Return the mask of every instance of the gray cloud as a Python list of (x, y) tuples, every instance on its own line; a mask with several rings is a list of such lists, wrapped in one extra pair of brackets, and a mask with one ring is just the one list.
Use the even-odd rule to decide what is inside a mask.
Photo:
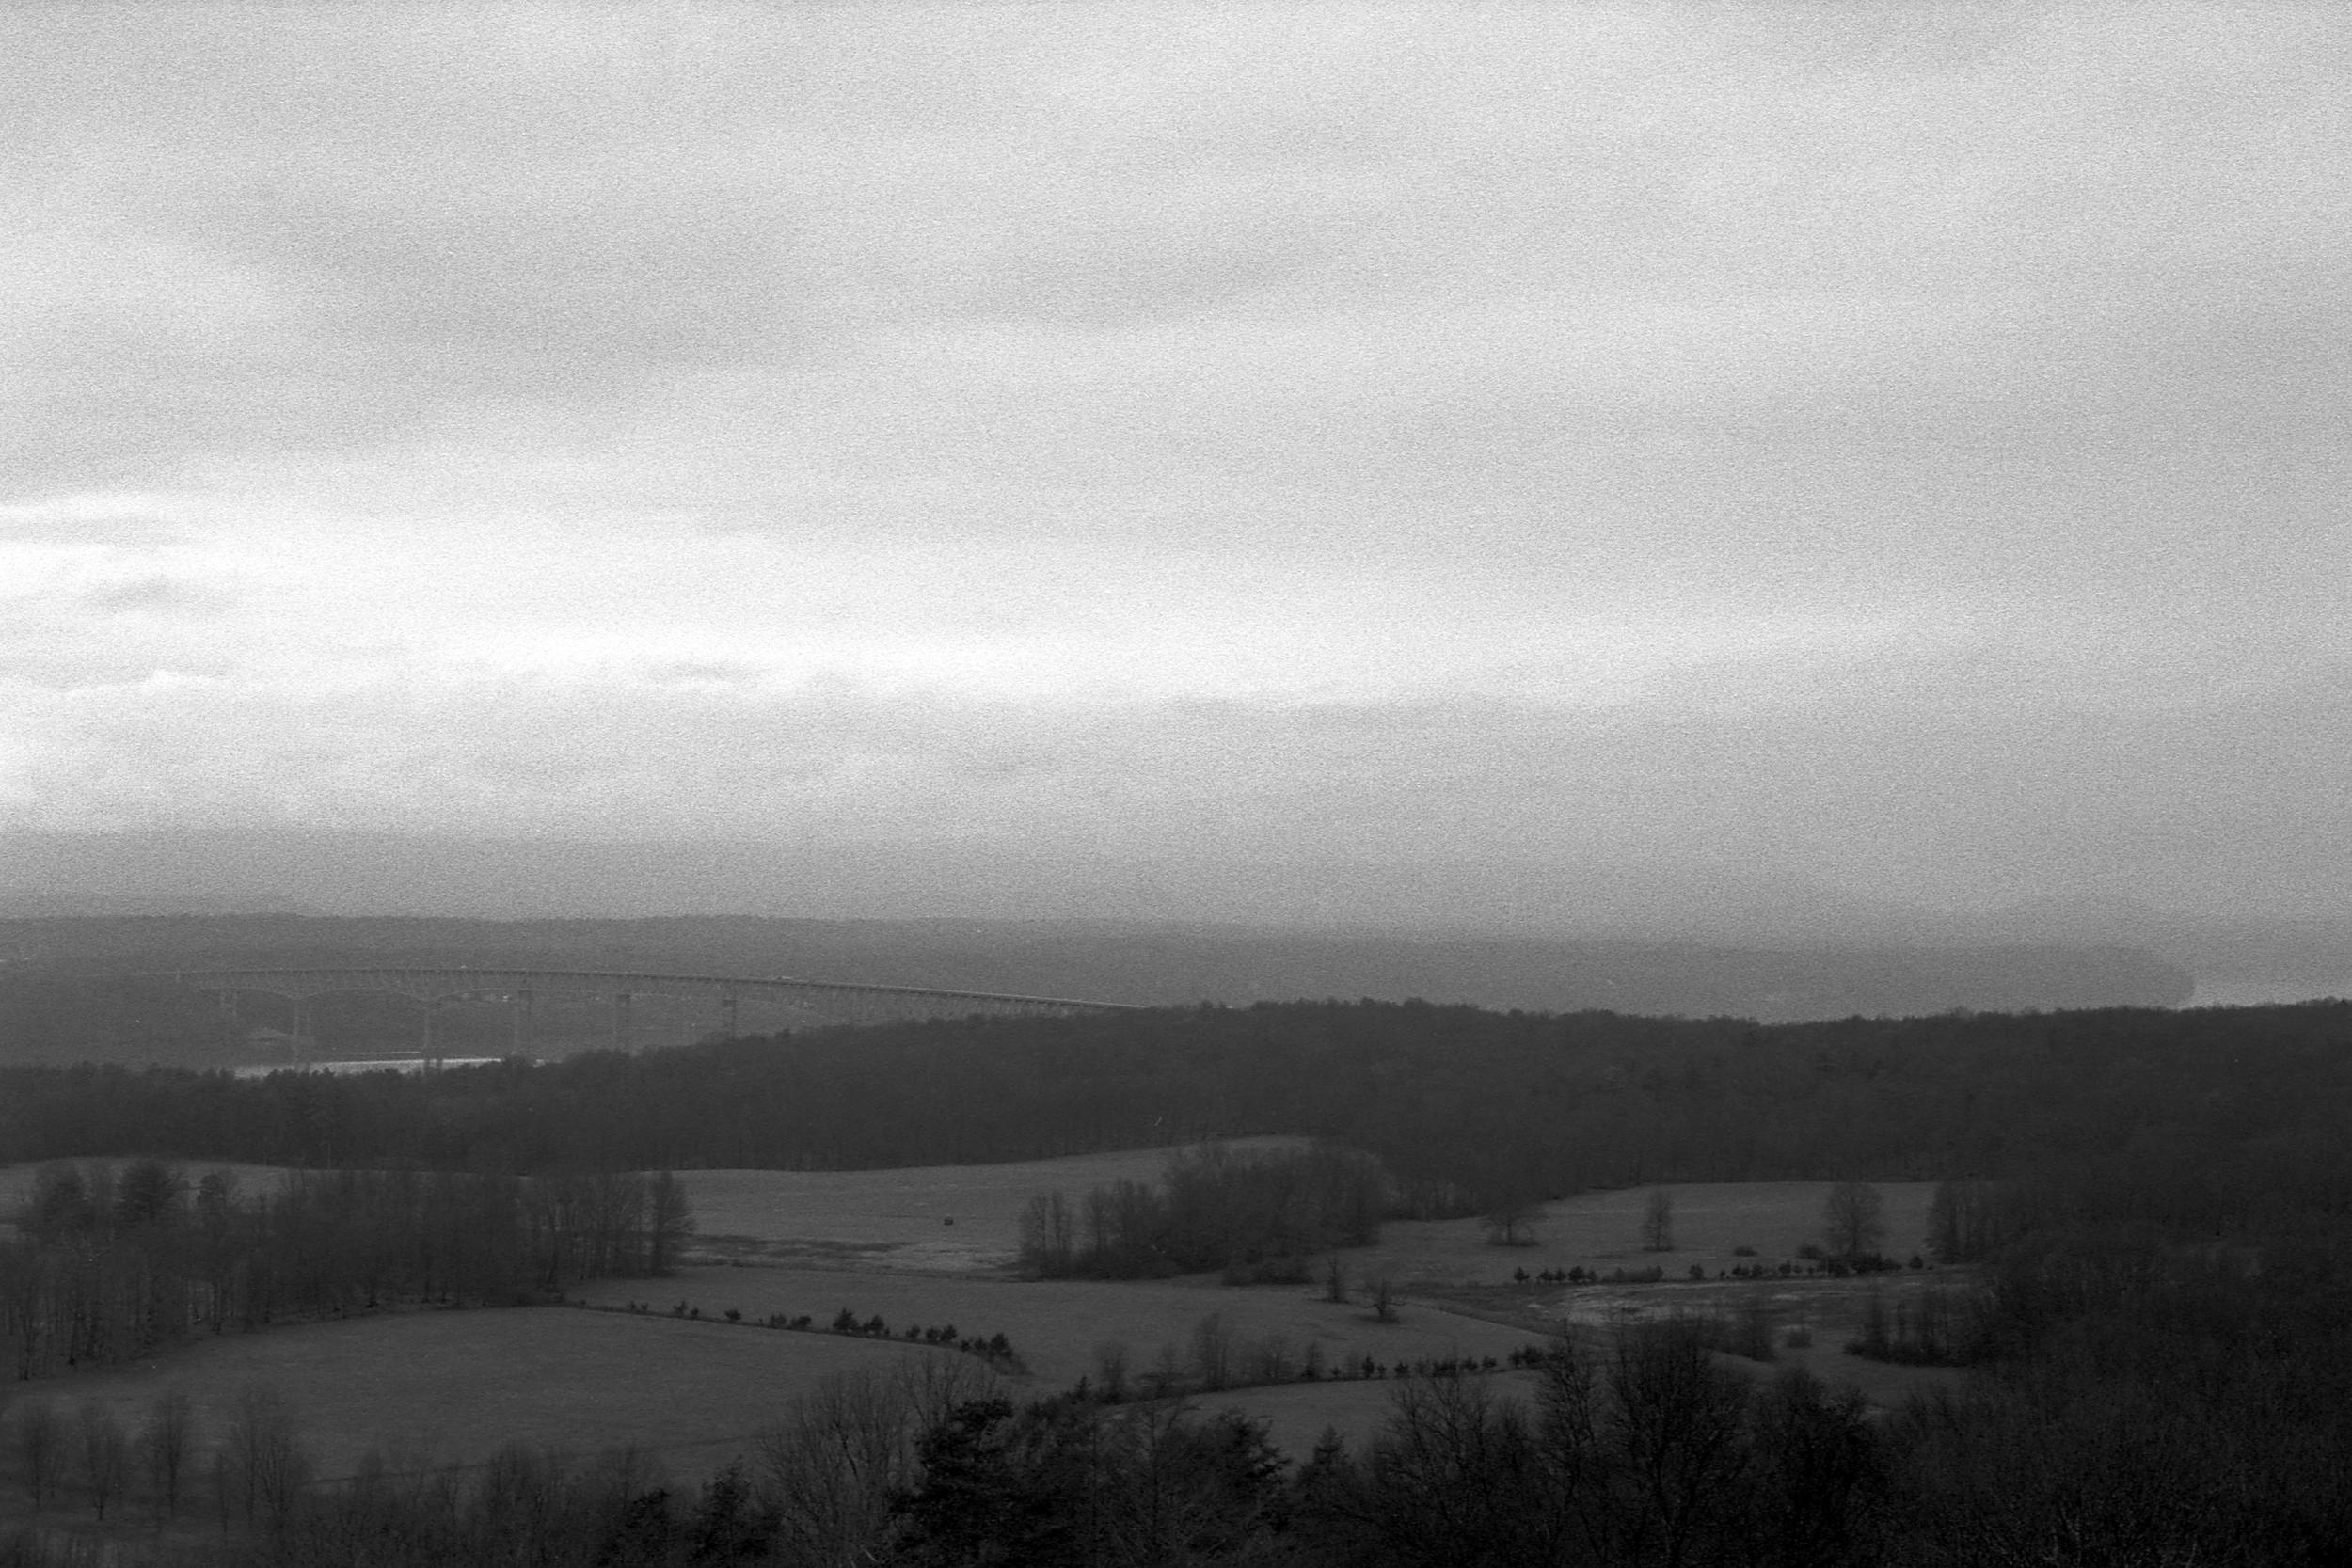
[(1522, 10), (1334, 7), (1297, 11), (698, 8), (18, 11), (0, 22), (24, 87), (0, 111), (22, 171), (0, 186), (0, 282), (23, 302), (0, 361), (0, 826), (831, 837), (1110, 850), (1175, 866), (1205, 846), (1474, 863), (1680, 855), (1964, 902), (2065, 888), (2302, 907), (2343, 886), (2327, 774), (2352, 740), (2341, 681), (2352, 277), (2346, 22), (2325, 8)]

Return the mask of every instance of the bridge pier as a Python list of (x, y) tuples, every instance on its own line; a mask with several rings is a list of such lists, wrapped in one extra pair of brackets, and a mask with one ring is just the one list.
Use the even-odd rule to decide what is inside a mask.
[(423, 1001), (422, 1031), (421, 1052), (425, 1072), (437, 1070), (439, 1065), (439, 1051), (436, 1036), (436, 1017), (437, 1009), (437, 999), (428, 998)]
[(722, 1034), (730, 1039), (738, 1035), (739, 999), (732, 995), (723, 996), (721, 1005), (722, 1014)]
[(614, 1049), (626, 1052), (630, 1046), (632, 995), (627, 991), (617, 991), (613, 994), (612, 1016), (612, 1039)]
[(532, 990), (526, 988), (516, 992), (511, 1003), (512, 1052), (516, 1056), (527, 1056), (534, 1037), (533, 996)]

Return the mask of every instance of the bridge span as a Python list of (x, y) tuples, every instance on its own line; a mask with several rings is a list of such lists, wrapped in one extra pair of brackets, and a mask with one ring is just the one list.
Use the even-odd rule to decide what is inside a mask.
[(629, 1045), (632, 1004), (644, 996), (715, 1001), (722, 1033), (735, 1034), (739, 1002), (745, 999), (766, 1000), (829, 1022), (859, 1024), (921, 1018), (973, 1016), (1054, 1017), (1139, 1009), (1135, 1005), (1079, 999), (791, 978), (523, 968), (402, 966), (270, 967), (144, 973), (138, 978), (169, 978), (188, 987), (220, 993), (226, 1007), (246, 992), (281, 997), (294, 1006), (293, 1040), (301, 1041), (304, 1005), (312, 998), (332, 993), (384, 992), (407, 996), (424, 1006), (422, 1058), (438, 1061), (433, 1017), (440, 1004), (455, 1001), (490, 1002), (510, 1007), (516, 1052), (529, 1051), (535, 1004), (542, 995), (582, 994), (610, 999), (613, 1044), (624, 1049)]

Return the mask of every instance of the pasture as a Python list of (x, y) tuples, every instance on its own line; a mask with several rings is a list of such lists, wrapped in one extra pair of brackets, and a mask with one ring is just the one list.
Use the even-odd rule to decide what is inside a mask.
[[(1477, 1219), (1389, 1223), (1379, 1244), (1341, 1254), (1353, 1299), (1335, 1305), (1316, 1284), (1224, 1289), (1209, 1275), (1160, 1281), (1032, 1281), (1010, 1276), (1022, 1207), (1038, 1193), (1157, 1179), (1171, 1150), (1161, 1148), (1009, 1164), (844, 1172), (732, 1170), (682, 1172), (701, 1229), (675, 1277), (596, 1281), (576, 1291), (596, 1305), (648, 1304), (649, 1315), (556, 1309), (398, 1313), (201, 1341), (148, 1366), (62, 1379), (38, 1391), (73, 1407), (89, 1399), (135, 1421), (163, 1388), (183, 1387), (215, 1432), (252, 1384), (280, 1391), (325, 1475), (348, 1474), (371, 1447), (409, 1465), (475, 1461), (517, 1441), (579, 1455), (634, 1445), (691, 1480), (749, 1448), (755, 1431), (833, 1372), (947, 1352), (852, 1336), (773, 1332), (723, 1323), (723, 1314), (883, 1317), (892, 1331), (953, 1324), (964, 1336), (1005, 1335), (1026, 1365), (1015, 1391), (1041, 1393), (1099, 1374), (1103, 1346), (1120, 1346), (1130, 1377), (1140, 1382), (1164, 1366), (1194, 1373), (1199, 1325), (1215, 1314), (1237, 1381), (1254, 1381), (1252, 1361), (1273, 1354), (1295, 1369), (1313, 1348), (1325, 1367), (1506, 1356), (1557, 1325), (1604, 1326), (1623, 1317), (1727, 1308), (1762, 1292), (1777, 1323), (1811, 1325), (1816, 1346), (1783, 1354), (1833, 1382), (1855, 1384), (1883, 1407), (1953, 1373), (1881, 1366), (1843, 1354), (1871, 1285), (1863, 1281), (1717, 1282), (1736, 1262), (1776, 1262), (1820, 1237), (1828, 1182), (1674, 1184), (1674, 1247), (1647, 1252), (1642, 1228), (1649, 1188), (1588, 1194), (1543, 1206), (1525, 1226), (1531, 1245), (1496, 1246)], [(1197, 1396), (1206, 1409), (1233, 1405), (1269, 1420), (1279, 1446), (1302, 1458), (1327, 1425), (1359, 1440), (1386, 1418), (1391, 1382), (1280, 1384)], [(1888, 1253), (1902, 1258), (1922, 1247), (1931, 1184), (1882, 1184)], [(1662, 1285), (1565, 1287), (1514, 1283), (1513, 1271), (1643, 1269), (1656, 1263), (1668, 1274)], [(187, 1175), (230, 1168), (246, 1193), (265, 1189), (280, 1173), (268, 1167), (189, 1164)], [(0, 1168), (0, 1216), (29, 1191), (34, 1167)], [(1379, 1323), (1365, 1300), (1373, 1280), (1394, 1285), (1398, 1322)], [(1503, 1374), (1495, 1391), (1525, 1392), (1526, 1377)], [(1878, 1288), (1919, 1289), (1923, 1276), (1904, 1274)], [(702, 1322), (669, 1315), (677, 1303), (700, 1309)]]
[[(1792, 1259), (1801, 1246), (1820, 1241), (1830, 1182), (1664, 1183), (1673, 1202), (1675, 1246), (1661, 1252), (1645, 1251), (1643, 1223), (1650, 1187), (1582, 1194), (1541, 1206), (1522, 1230), (1530, 1244), (1504, 1246), (1493, 1243), (1476, 1219), (1388, 1223), (1378, 1245), (1345, 1253), (1347, 1266), (1359, 1279), (1389, 1278), (1403, 1290), (1506, 1284), (1521, 1267), (1531, 1275), (1578, 1266), (1601, 1272), (1661, 1266), (1669, 1276), (1683, 1277), (1695, 1263), (1710, 1277), (1739, 1263)], [(1876, 1183), (1883, 1202), (1887, 1254), (1899, 1259), (1924, 1250), (1927, 1216), (1934, 1183)], [(1756, 1248), (1756, 1259), (1735, 1255), (1740, 1245)]]
[[(852, 1171), (696, 1170), (681, 1172), (698, 1227), (686, 1256), (705, 1261), (750, 1261), (972, 1274), (1008, 1269), (1017, 1252), (1019, 1212), (1031, 1196), (1057, 1188), (1074, 1196), (1120, 1180), (1156, 1181), (1175, 1148), (1155, 1148), (1023, 1163)], [(232, 1173), (244, 1194), (267, 1191), (287, 1172), (284, 1167), (210, 1162), (177, 1163), (191, 1183), (215, 1169)], [(38, 1164), (0, 1165), (0, 1224), (4, 1224), (32, 1190)], [(1281, 1137), (1233, 1139), (1235, 1149), (1291, 1148), (1305, 1140)], [(74, 1164), (119, 1166), (127, 1161), (90, 1160)]]
[[(1356, 1453), (1389, 1422), (1396, 1381), (1377, 1380), (1274, 1386), (1192, 1396), (1191, 1402), (1204, 1413), (1232, 1408), (1265, 1423), (1273, 1445), (1295, 1461), (1306, 1461), (1326, 1431), (1336, 1431)], [(1954, 1369), (1893, 1366), (1853, 1358), (1828, 1345), (1806, 1351), (1784, 1351), (1775, 1364), (1760, 1364), (1721, 1355), (1717, 1364), (1759, 1380), (1772, 1378), (1782, 1366), (1801, 1366), (1828, 1385), (1856, 1386), (1873, 1412), (1883, 1414), (1898, 1408), (1912, 1396), (1937, 1388), (1957, 1389), (1964, 1374)], [(1526, 1370), (1506, 1370), (1483, 1376), (1486, 1388), (1497, 1402), (1518, 1402), (1532, 1417), (1536, 1411), (1538, 1373)]]
[[(853, 1171), (699, 1170), (682, 1173), (698, 1222), (698, 1235), (689, 1254), (701, 1259), (803, 1264), (820, 1263), (958, 1274), (1009, 1268), (1019, 1246), (1019, 1213), (1031, 1196), (1059, 1188), (1075, 1198), (1089, 1189), (1121, 1180), (1156, 1181), (1174, 1148), (1159, 1148), (1010, 1164)], [(1295, 1147), (1303, 1139), (1264, 1137), (1233, 1140), (1235, 1149)]]
[(1216, 1313), (1238, 1355), (1278, 1338), (1294, 1361), (1315, 1345), (1327, 1366), (1370, 1355), (1383, 1362), (1508, 1354), (1514, 1348), (1540, 1341), (1541, 1335), (1422, 1303), (1399, 1303), (1397, 1323), (1381, 1324), (1364, 1303), (1331, 1304), (1305, 1286), (1224, 1289), (1209, 1281), (1031, 1281), (834, 1269), (695, 1266), (660, 1281), (608, 1280), (579, 1289), (580, 1297), (600, 1304), (648, 1300), (659, 1312), (682, 1300), (710, 1317), (734, 1308), (749, 1319), (808, 1314), (821, 1326), (846, 1307), (862, 1319), (879, 1313), (892, 1328), (953, 1323), (962, 1334), (1004, 1334), (1023, 1358), (1039, 1393), (1095, 1373), (1098, 1345), (1125, 1345), (1129, 1369), (1137, 1376), (1149, 1372), (1167, 1346), (1189, 1368), (1194, 1331), (1203, 1318)]
[(682, 1480), (697, 1479), (753, 1447), (754, 1435), (792, 1400), (835, 1372), (956, 1353), (830, 1335), (772, 1332), (718, 1323), (549, 1307), (391, 1314), (208, 1339), (150, 1364), (46, 1382), (17, 1391), (20, 1399), (49, 1397), (69, 1414), (92, 1402), (135, 1428), (159, 1394), (179, 1387), (195, 1404), (200, 1443), (208, 1446), (227, 1428), (243, 1390), (259, 1385), (280, 1395), (322, 1479), (351, 1475), (372, 1448), (401, 1470), (483, 1460), (512, 1443), (583, 1457), (633, 1447)]

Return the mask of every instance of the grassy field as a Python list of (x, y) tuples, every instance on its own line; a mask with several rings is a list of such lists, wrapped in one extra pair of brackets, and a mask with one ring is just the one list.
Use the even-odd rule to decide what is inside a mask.
[[(1343, 1255), (1359, 1299), (1332, 1305), (1315, 1286), (1222, 1288), (1206, 1276), (1154, 1282), (1030, 1281), (1009, 1277), (1020, 1210), (1034, 1194), (1157, 1177), (1169, 1151), (1153, 1149), (1019, 1164), (852, 1172), (699, 1171), (684, 1173), (701, 1228), (687, 1267), (672, 1279), (600, 1281), (579, 1291), (593, 1303), (649, 1303), (652, 1316), (563, 1309), (399, 1314), (203, 1341), (153, 1366), (60, 1379), (40, 1389), (71, 1407), (91, 1399), (135, 1417), (166, 1386), (185, 1387), (215, 1431), (245, 1386), (264, 1383), (283, 1393), (326, 1474), (346, 1473), (371, 1446), (421, 1462), (476, 1460), (513, 1441), (584, 1454), (635, 1443), (691, 1481), (733, 1455), (794, 1396), (838, 1370), (940, 1352), (850, 1337), (768, 1332), (717, 1322), (730, 1307), (755, 1321), (776, 1312), (828, 1323), (837, 1311), (1009, 1339), (1027, 1366), (1016, 1388), (1040, 1393), (1096, 1372), (1099, 1347), (1119, 1344), (1137, 1378), (1169, 1356), (1190, 1370), (1197, 1324), (1217, 1313), (1238, 1362), (1276, 1339), (1294, 1362), (1316, 1346), (1326, 1365), (1507, 1355), (1553, 1326), (1665, 1312), (1724, 1309), (1762, 1291), (1778, 1323), (1811, 1326), (1814, 1348), (1788, 1354), (1831, 1381), (1857, 1384), (1880, 1406), (1957, 1374), (1881, 1366), (1843, 1355), (1871, 1286), (1860, 1281), (1715, 1282), (1735, 1262), (1781, 1260), (1820, 1236), (1828, 1183), (1676, 1184), (1674, 1250), (1650, 1254), (1641, 1244), (1647, 1189), (1584, 1195), (1545, 1207), (1529, 1227), (1534, 1245), (1497, 1247), (1475, 1220), (1390, 1224), (1379, 1245)], [(1207, 1409), (1230, 1403), (1268, 1420), (1280, 1446), (1302, 1457), (1327, 1425), (1359, 1440), (1386, 1418), (1390, 1382), (1284, 1385), (1201, 1396)], [(1513, 1270), (1644, 1268), (1655, 1262), (1676, 1284), (1574, 1289), (1513, 1283)], [(1889, 1253), (1904, 1258), (1921, 1246), (1930, 1185), (1883, 1183)], [(1378, 1323), (1360, 1295), (1377, 1278), (1396, 1285), (1400, 1322)], [(32, 1167), (0, 1169), (0, 1215), (30, 1188)], [(233, 1165), (245, 1192), (267, 1188), (276, 1170)], [(1919, 1290), (1926, 1277), (1907, 1273), (1876, 1288)], [(680, 1301), (701, 1309), (702, 1323), (666, 1315)], [(1498, 1377), (1497, 1391), (1525, 1391), (1525, 1377)]]
[[(695, 1171), (685, 1175), (702, 1231), (691, 1254), (700, 1259), (979, 1275), (1008, 1270), (1018, 1245), (1018, 1214), (1030, 1196), (1057, 1188), (1073, 1196), (1118, 1179), (1155, 1179), (1172, 1149), (1152, 1149), (1013, 1164), (859, 1172)], [(1348, 1251), (1345, 1266), (1359, 1282), (1386, 1277), (1404, 1290), (1509, 1282), (1515, 1269), (1661, 1267), (1679, 1277), (1696, 1263), (1710, 1276), (1741, 1261), (1787, 1259), (1820, 1235), (1829, 1182), (1673, 1183), (1675, 1247), (1656, 1254), (1644, 1250), (1642, 1226), (1650, 1188), (1584, 1194), (1542, 1207), (1527, 1229), (1532, 1245), (1496, 1246), (1477, 1220), (1389, 1223), (1378, 1246)], [(1881, 1183), (1889, 1254), (1899, 1259), (1922, 1250), (1932, 1183)], [(1269, 1146), (1292, 1140), (1253, 1139), (1235, 1147)], [(1741, 1245), (1756, 1250), (1754, 1260), (1735, 1254)]]
[[(688, 1256), (705, 1262), (756, 1262), (970, 1275), (1003, 1272), (1013, 1262), (1021, 1210), (1031, 1196), (1057, 1188), (1073, 1196), (1117, 1180), (1156, 1180), (1173, 1149), (1156, 1148), (1017, 1164), (838, 1172), (700, 1170), (682, 1173), (700, 1228)], [(1649, 1188), (1586, 1194), (1544, 1206), (1528, 1228), (1532, 1245), (1497, 1247), (1475, 1220), (1390, 1223), (1378, 1246), (1347, 1253), (1348, 1267), (1359, 1280), (1388, 1277), (1403, 1288), (1505, 1283), (1516, 1270), (1662, 1266), (1677, 1276), (1696, 1262), (1711, 1275), (1742, 1260), (1732, 1250), (1745, 1244), (1769, 1260), (1793, 1257), (1799, 1245), (1820, 1239), (1827, 1182), (1672, 1183), (1677, 1247), (1660, 1254), (1643, 1250), (1641, 1226)], [(1882, 1183), (1890, 1255), (1902, 1258), (1922, 1250), (1931, 1183)], [(191, 1180), (216, 1168), (233, 1172), (245, 1192), (264, 1190), (283, 1173), (277, 1167), (192, 1162), (183, 1168)], [(0, 1219), (30, 1192), (36, 1166), (0, 1166)], [(1279, 1147), (1299, 1139), (1236, 1139), (1236, 1148)]]
[[(1848, 1355), (1841, 1347), (1858, 1334), (1872, 1292), (1893, 1299), (1959, 1280), (1937, 1270), (1843, 1279), (1795, 1277), (1751, 1282), (1718, 1278), (1735, 1265), (1792, 1260), (1801, 1245), (1821, 1241), (1824, 1207), (1832, 1182), (1668, 1183), (1674, 1204), (1674, 1248), (1645, 1251), (1642, 1227), (1650, 1188), (1587, 1194), (1545, 1206), (1526, 1229), (1532, 1245), (1496, 1246), (1476, 1220), (1391, 1223), (1378, 1246), (1345, 1254), (1359, 1278), (1390, 1277), (1407, 1294), (1453, 1308), (1526, 1322), (1597, 1328), (1629, 1318), (1736, 1311), (1760, 1295), (1779, 1331), (1800, 1326), (1811, 1330), (1811, 1348), (1782, 1351), (1782, 1360), (1805, 1366), (1826, 1382), (1857, 1386), (1875, 1407), (1892, 1409), (1916, 1391), (1956, 1384), (1963, 1375), (1951, 1370), (1895, 1366)], [(1880, 1183), (1888, 1255), (1901, 1259), (1922, 1251), (1933, 1183)], [(1570, 1287), (1514, 1283), (1514, 1271), (1643, 1269), (1654, 1265), (1665, 1271), (1666, 1284)], [(1689, 1280), (1692, 1264), (1705, 1275), (1705, 1283)]]
[[(1649, 1187), (1585, 1194), (1543, 1206), (1524, 1231), (1533, 1244), (1507, 1247), (1493, 1244), (1478, 1221), (1392, 1222), (1384, 1227), (1380, 1245), (1347, 1253), (1348, 1265), (1361, 1278), (1388, 1277), (1403, 1288), (1506, 1283), (1519, 1267), (1533, 1275), (1555, 1268), (1640, 1269), (1655, 1264), (1679, 1277), (1695, 1262), (1710, 1276), (1738, 1263), (1792, 1259), (1801, 1245), (1821, 1241), (1823, 1206), (1833, 1184), (1827, 1182), (1667, 1183), (1674, 1206), (1674, 1249), (1654, 1253), (1643, 1249), (1643, 1223)], [(1888, 1256), (1903, 1259), (1922, 1250), (1933, 1183), (1881, 1183)], [(1755, 1259), (1735, 1255), (1740, 1245), (1756, 1249)]]
[[(1090, 1188), (1122, 1180), (1156, 1181), (1175, 1148), (1160, 1148), (1024, 1163), (856, 1171), (695, 1170), (682, 1173), (699, 1228), (687, 1256), (706, 1261), (744, 1260), (968, 1274), (1009, 1268), (1017, 1250), (1019, 1212), (1032, 1196), (1058, 1188), (1075, 1198)], [(234, 1173), (244, 1194), (269, 1190), (285, 1173), (283, 1167), (192, 1161), (181, 1166), (191, 1183), (215, 1169)], [(0, 1226), (31, 1191), (38, 1165), (0, 1165)], [(1232, 1140), (1235, 1149), (1292, 1147), (1304, 1140), (1265, 1137)], [(119, 1161), (88, 1161), (82, 1164), (121, 1164)]]
[(583, 1457), (633, 1445), (661, 1460), (675, 1477), (691, 1481), (750, 1448), (753, 1434), (793, 1398), (836, 1371), (955, 1353), (828, 1335), (777, 1333), (716, 1323), (548, 1307), (398, 1314), (210, 1339), (152, 1364), (45, 1382), (18, 1391), (19, 1399), (49, 1395), (70, 1413), (91, 1401), (135, 1425), (160, 1392), (176, 1386), (190, 1395), (205, 1444), (224, 1430), (242, 1390), (260, 1384), (282, 1396), (322, 1476), (348, 1475), (372, 1447), (406, 1467), (479, 1460), (516, 1441)]
[[(1010, 1265), (1017, 1248), (1019, 1213), (1031, 1196), (1058, 1188), (1075, 1198), (1089, 1189), (1121, 1180), (1156, 1181), (1173, 1149), (1162, 1148), (1014, 1164), (860, 1171), (697, 1170), (684, 1174), (700, 1231), (690, 1255), (705, 1259), (837, 1265), (964, 1274), (1001, 1270)], [(1252, 1138), (1233, 1141), (1236, 1149), (1295, 1146), (1301, 1139)]]
[(953, 1323), (961, 1334), (1004, 1334), (1022, 1356), (1040, 1392), (1093, 1372), (1099, 1344), (1123, 1343), (1134, 1372), (1147, 1371), (1167, 1345), (1187, 1359), (1195, 1327), (1206, 1316), (1216, 1313), (1238, 1347), (1279, 1336), (1295, 1358), (1316, 1344), (1327, 1364), (1371, 1355), (1384, 1362), (1507, 1354), (1540, 1335), (1419, 1302), (1402, 1304), (1396, 1323), (1379, 1323), (1364, 1304), (1334, 1305), (1304, 1286), (1226, 1289), (1201, 1279), (1168, 1282), (1027, 1281), (812, 1268), (698, 1266), (661, 1281), (612, 1281), (584, 1288), (578, 1293), (596, 1302), (649, 1301), (660, 1311), (684, 1300), (710, 1316), (734, 1308), (750, 1317), (809, 1314), (821, 1325), (845, 1307), (863, 1318), (879, 1312), (892, 1327)]
[[(1304, 1461), (1327, 1430), (1336, 1430), (1355, 1452), (1382, 1431), (1390, 1417), (1395, 1382), (1380, 1380), (1286, 1385), (1197, 1396), (1192, 1402), (1203, 1412), (1232, 1408), (1265, 1423), (1273, 1445), (1295, 1460)], [(1724, 1355), (1719, 1364), (1761, 1380), (1774, 1376), (1780, 1366), (1801, 1365), (1827, 1383), (1857, 1386), (1874, 1412), (1893, 1411), (1912, 1396), (1936, 1387), (1956, 1388), (1963, 1374), (1952, 1369), (1899, 1367), (1860, 1360), (1830, 1347), (1819, 1346), (1810, 1351), (1784, 1352), (1775, 1364), (1756, 1364)], [(1487, 1386), (1497, 1401), (1517, 1401), (1534, 1414), (1538, 1375), (1531, 1371), (1502, 1371), (1486, 1377)]]

